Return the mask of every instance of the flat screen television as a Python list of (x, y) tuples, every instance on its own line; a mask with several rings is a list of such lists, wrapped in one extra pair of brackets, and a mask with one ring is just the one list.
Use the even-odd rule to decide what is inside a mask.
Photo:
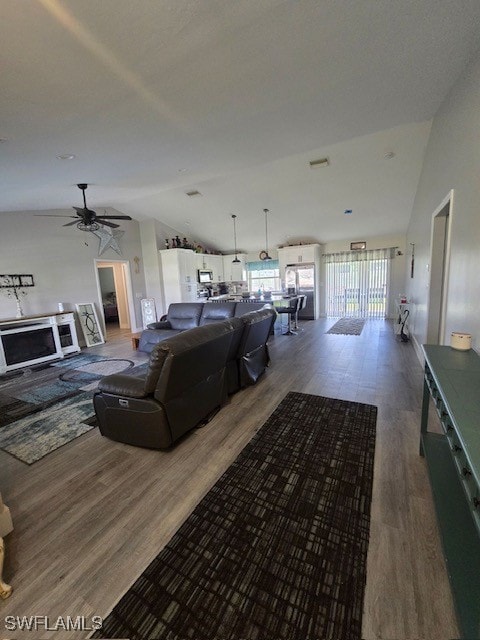
[(213, 282), (213, 273), (211, 270), (203, 269), (198, 269), (198, 282), (204, 284)]

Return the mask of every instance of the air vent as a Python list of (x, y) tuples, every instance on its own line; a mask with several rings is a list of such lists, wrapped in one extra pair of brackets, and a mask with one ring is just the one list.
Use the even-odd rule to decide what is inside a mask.
[(329, 164), (329, 159), (327, 158), (322, 158), (312, 161), (310, 161), (309, 164), (311, 169), (314, 169), (328, 166)]
[(201, 196), (202, 194), (197, 190), (191, 190), (193, 191), (186, 192), (186, 195), (190, 197), (192, 197)]

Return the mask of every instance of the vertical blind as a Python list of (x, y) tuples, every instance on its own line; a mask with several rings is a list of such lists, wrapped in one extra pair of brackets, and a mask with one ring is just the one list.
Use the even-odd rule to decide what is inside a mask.
[(389, 292), (390, 268), (390, 262), (395, 254), (395, 248), (355, 251), (324, 254), (326, 278), (326, 316), (338, 317), (385, 318), (387, 313), (387, 304)]

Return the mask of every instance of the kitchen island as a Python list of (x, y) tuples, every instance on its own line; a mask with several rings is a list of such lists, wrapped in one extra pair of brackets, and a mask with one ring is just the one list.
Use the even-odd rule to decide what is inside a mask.
[[(211, 297), (205, 300), (205, 303), (215, 304), (217, 302), (236, 302), (240, 304), (245, 303), (250, 303), (267, 304), (276, 307), (283, 307), (292, 305), (299, 297), (291, 294), (283, 294), (279, 293), (268, 296), (251, 296), (246, 298), (241, 295), (235, 295), (227, 294)], [(288, 320), (286, 314), (282, 313), (278, 313), (274, 325), (274, 334), (281, 334), (290, 335), (283, 330), (287, 328)], [(290, 331), (290, 324), (287, 329)]]

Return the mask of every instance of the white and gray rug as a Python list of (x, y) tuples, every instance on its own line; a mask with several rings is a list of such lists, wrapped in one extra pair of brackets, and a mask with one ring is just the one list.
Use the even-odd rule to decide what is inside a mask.
[(25, 463), (32, 464), (58, 448), (94, 428), (95, 421), (92, 397), (100, 379), (104, 376), (122, 371), (140, 372), (131, 360), (123, 359), (106, 359), (99, 356), (81, 354), (46, 366), (28, 368), (17, 371), (12, 375), (0, 376), (0, 448)]
[(365, 319), (361, 318), (351, 318), (345, 317), (337, 321), (326, 333), (329, 334), (356, 335), (360, 335), (363, 329), (365, 323)]

